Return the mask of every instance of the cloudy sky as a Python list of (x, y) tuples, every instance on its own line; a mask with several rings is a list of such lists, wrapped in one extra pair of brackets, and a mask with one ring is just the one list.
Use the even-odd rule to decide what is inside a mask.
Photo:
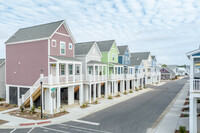
[(200, 0), (84, 0), (16, 0), (5, 0), (0, 2), (0, 58), (5, 57), (5, 48), (4, 43), (17, 29), (34, 25), (46, 23), (55, 21), (65, 19), (69, 26), (77, 42), (86, 41), (101, 40), (114, 39), (117, 41), (117, 45), (129, 45), (131, 52), (151, 51), (153, 55), (156, 55), (159, 62), (169, 64), (187, 64), (189, 63), (186, 57), (185, 53), (198, 48), (200, 44)]

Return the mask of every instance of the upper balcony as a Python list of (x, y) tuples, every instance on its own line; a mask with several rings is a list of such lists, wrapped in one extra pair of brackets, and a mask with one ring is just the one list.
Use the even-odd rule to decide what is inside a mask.
[(74, 58), (65, 57), (61, 57), (53, 56), (55, 57), (51, 57), (51, 59), (49, 63), (49, 67), (48, 76), (44, 76), (44, 80), (43, 81), (44, 85), (51, 85), (68, 84), (73, 84), (82, 82), (82, 62)]
[(130, 80), (135, 79), (135, 67), (133, 66), (129, 66), (125, 69), (128, 69), (124, 71), (126, 72), (125, 77), (126, 80)]
[(108, 79), (109, 80), (124, 80), (124, 75), (125, 77), (124, 72), (124, 65), (117, 63), (110, 63), (108, 69), (108, 74), (109, 72)]
[(83, 82), (87, 83), (88, 81), (88, 83), (97, 82), (103, 82), (107, 81), (107, 65), (108, 64), (97, 61), (90, 61), (87, 63), (86, 70), (86, 71), (84, 75), (83, 76)]

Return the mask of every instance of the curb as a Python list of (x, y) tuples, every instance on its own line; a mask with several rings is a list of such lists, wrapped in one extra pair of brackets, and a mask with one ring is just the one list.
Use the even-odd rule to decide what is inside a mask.
[(18, 125), (20, 126), (29, 126), (38, 125), (51, 123), (51, 121), (45, 121), (43, 122), (30, 123), (24, 123)]
[(151, 133), (155, 133), (156, 130), (155, 130), (158, 126), (169, 111), (177, 99), (183, 91), (187, 83), (185, 83), (183, 87), (172, 101), (167, 107), (164, 111), (155, 122), (152, 127), (147, 130), (151, 130)]

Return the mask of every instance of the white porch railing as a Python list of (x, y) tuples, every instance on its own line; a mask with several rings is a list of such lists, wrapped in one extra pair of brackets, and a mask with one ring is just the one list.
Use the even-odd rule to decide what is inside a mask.
[(86, 82), (95, 82), (106, 81), (107, 80), (106, 75), (84, 75), (83, 77), (83, 81)]
[(195, 92), (200, 92), (200, 79), (192, 79), (193, 81), (193, 86), (192, 91)]
[(57, 77), (58, 76), (54, 76), (48, 75), (50, 76), (44, 77), (46, 79), (42, 82), (46, 85), (59, 84), (65, 84), (70, 83), (81, 82), (82, 79), (80, 75), (74, 75), (76, 76), (71, 75), (65, 76), (65, 75)]
[(124, 80), (125, 76), (124, 78), (124, 74), (109, 74), (108, 79), (111, 80)]

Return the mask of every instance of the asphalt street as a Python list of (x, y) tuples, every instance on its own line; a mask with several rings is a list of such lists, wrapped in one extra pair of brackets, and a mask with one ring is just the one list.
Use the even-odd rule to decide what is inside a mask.
[(157, 87), (153, 87), (153, 90), (135, 97), (100, 111), (94, 113), (82, 118), (78, 121), (72, 121), (60, 124), (56, 124), (48, 126), (31, 128), (27, 129), (9, 129), (0, 130), (0, 133), (6, 133), (10, 132), (15, 133), (24, 133), (28, 132), (33, 133), (48, 133), (46, 132), (53, 133), (145, 133), (147, 129), (151, 127), (171, 102), (176, 96), (180, 90), (181, 90), (188, 79), (184, 78), (179, 80), (167, 82), (167, 83), (161, 86)]

